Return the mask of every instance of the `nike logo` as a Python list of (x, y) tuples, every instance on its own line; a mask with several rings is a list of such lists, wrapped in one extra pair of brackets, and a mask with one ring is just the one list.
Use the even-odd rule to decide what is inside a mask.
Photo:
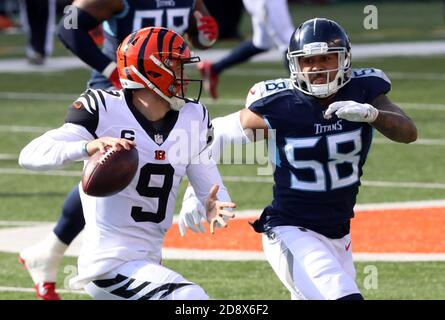
[(250, 90), (249, 92), (253, 95), (256, 93), (256, 88), (255, 90), (251, 89)]
[(47, 287), (46, 289), (43, 283), (39, 283), (38, 286), (38, 291), (40, 296), (45, 296), (48, 292)]
[(348, 251), (350, 247), (351, 243), (351, 240), (346, 246), (345, 244), (345, 250)]

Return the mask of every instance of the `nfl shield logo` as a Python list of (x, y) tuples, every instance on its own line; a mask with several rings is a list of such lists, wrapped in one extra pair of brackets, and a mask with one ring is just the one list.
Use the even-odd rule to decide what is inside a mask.
[(163, 143), (164, 142), (163, 135), (161, 134), (155, 134), (154, 137), (155, 144), (156, 143), (159, 145)]

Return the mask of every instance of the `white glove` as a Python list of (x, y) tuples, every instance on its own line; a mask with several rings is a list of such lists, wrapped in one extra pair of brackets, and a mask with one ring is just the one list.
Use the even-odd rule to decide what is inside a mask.
[(338, 101), (329, 105), (327, 109), (324, 114), (324, 119), (330, 119), (334, 113), (340, 118), (350, 121), (359, 122), (365, 122), (370, 123), (374, 122), (377, 117), (379, 113), (378, 109), (369, 104), (364, 103), (364, 104), (353, 101)]
[(188, 186), (184, 195), (181, 209), (179, 215), (178, 225), (181, 236), (185, 236), (186, 228), (187, 227), (196, 233), (205, 233), (205, 229), (203, 223), (206, 219), (206, 211), (204, 207), (196, 196), (192, 186)]

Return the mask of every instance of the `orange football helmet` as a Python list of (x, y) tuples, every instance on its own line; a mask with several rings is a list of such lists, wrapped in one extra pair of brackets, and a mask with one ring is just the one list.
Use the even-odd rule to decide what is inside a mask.
[[(202, 80), (192, 79), (186, 78), (184, 74), (184, 65), (196, 63), (201, 59), (197, 56), (192, 57), (189, 47), (182, 37), (174, 31), (160, 27), (147, 27), (139, 30), (128, 35), (119, 46), (117, 50), (117, 64), (120, 81), (123, 88), (136, 89), (149, 88), (169, 102), (172, 109), (177, 110), (181, 108), (186, 102), (198, 102), (201, 94), (202, 84)], [(188, 98), (184, 95), (190, 82), (199, 82), (199, 90), (196, 98)]]

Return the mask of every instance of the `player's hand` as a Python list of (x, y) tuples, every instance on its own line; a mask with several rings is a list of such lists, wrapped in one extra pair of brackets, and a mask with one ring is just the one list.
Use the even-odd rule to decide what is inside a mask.
[(324, 119), (330, 119), (334, 113), (340, 118), (350, 121), (359, 122), (364, 122), (371, 123), (375, 121), (379, 113), (379, 112), (376, 108), (369, 104), (364, 103), (364, 104), (353, 101), (338, 101), (329, 105), (327, 109), (324, 114)]
[(206, 211), (204, 207), (196, 196), (192, 186), (188, 186), (184, 195), (181, 210), (179, 214), (178, 227), (179, 227), (180, 235), (184, 237), (187, 228), (191, 229), (194, 233), (204, 233), (205, 229), (203, 223), (206, 219)]
[(219, 187), (216, 183), (212, 187), (210, 191), (206, 206), (207, 215), (207, 219), (210, 225), (211, 234), (214, 234), (215, 225), (222, 227), (227, 227), (227, 222), (230, 218), (234, 218), (236, 214), (223, 208), (235, 208), (236, 204), (232, 202), (222, 202), (217, 199), (217, 194)]
[(218, 37), (218, 25), (215, 19), (211, 16), (203, 16), (201, 12), (195, 10), (194, 16), (197, 22), (198, 38), (199, 42), (204, 46), (209, 47), (213, 45), (216, 41)]
[(111, 148), (112, 148), (118, 151), (123, 148), (129, 150), (136, 146), (135, 142), (127, 139), (110, 137), (103, 137), (96, 139), (87, 143), (86, 148), (88, 155), (92, 155), (99, 151), (103, 154), (107, 152)]

